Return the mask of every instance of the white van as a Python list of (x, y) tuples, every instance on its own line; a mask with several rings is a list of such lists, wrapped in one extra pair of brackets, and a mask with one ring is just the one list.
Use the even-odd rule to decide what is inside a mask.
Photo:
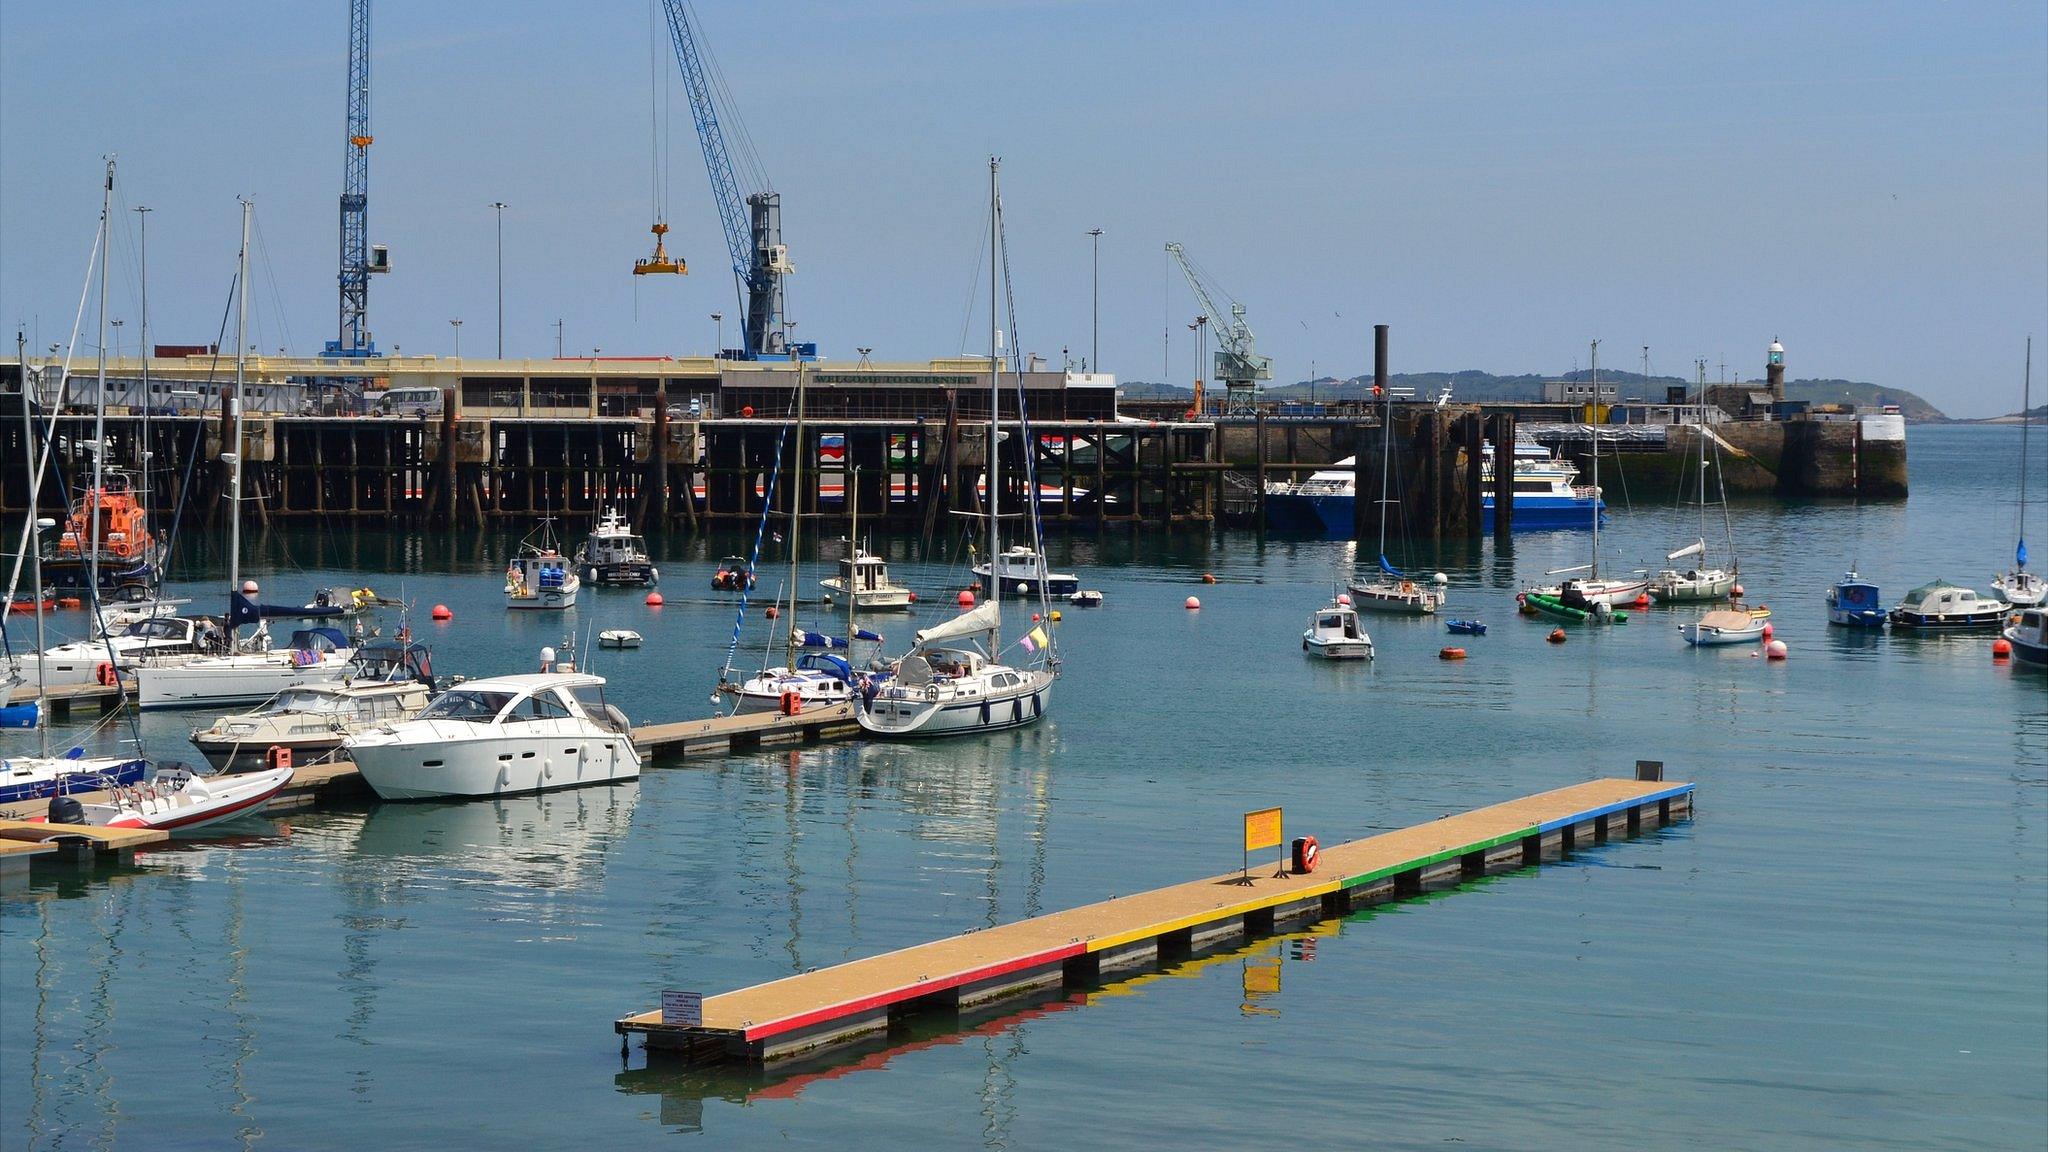
[(433, 387), (401, 387), (387, 390), (374, 404), (372, 412), (379, 415), (428, 417), (441, 415), (443, 407), (443, 391)]

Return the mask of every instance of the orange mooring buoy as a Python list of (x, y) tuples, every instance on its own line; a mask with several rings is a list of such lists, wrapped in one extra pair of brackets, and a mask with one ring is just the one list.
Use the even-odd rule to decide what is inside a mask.
[(1546, 638), (1548, 642), (1555, 644), (1565, 643), (1568, 638), (1567, 633), (1560, 627), (1552, 630)]
[(1467, 659), (1467, 652), (1463, 647), (1448, 646), (1441, 649), (1439, 653), (1440, 659), (1450, 661)]
[(431, 611), (431, 619), (438, 621), (447, 621), (452, 619), (453, 612), (444, 604), (435, 604)]
[(1993, 641), (1991, 649), (1994, 660), (2003, 660), (2010, 657), (2013, 650), (2010, 641), (2002, 636)]

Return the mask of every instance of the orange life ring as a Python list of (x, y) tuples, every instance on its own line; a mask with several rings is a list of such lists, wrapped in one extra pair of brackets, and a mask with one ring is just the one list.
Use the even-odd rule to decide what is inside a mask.
[(95, 668), (95, 679), (99, 685), (111, 687), (117, 683), (116, 671), (111, 663), (102, 661)]

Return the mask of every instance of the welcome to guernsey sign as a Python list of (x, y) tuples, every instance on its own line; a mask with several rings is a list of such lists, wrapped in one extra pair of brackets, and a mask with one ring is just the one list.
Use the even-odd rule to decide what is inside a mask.
[(963, 387), (985, 382), (987, 377), (954, 374), (861, 372), (863, 373), (816, 373), (809, 378), (814, 382), (823, 385), (844, 384), (872, 386), (877, 385), (902, 385)]

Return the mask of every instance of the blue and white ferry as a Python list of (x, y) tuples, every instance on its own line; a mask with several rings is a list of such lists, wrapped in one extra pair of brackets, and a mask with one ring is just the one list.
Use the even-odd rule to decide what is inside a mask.
[[(1579, 469), (1534, 441), (1517, 441), (1513, 464), (1513, 528), (1518, 531), (1592, 528), (1593, 516), (1605, 510), (1597, 488), (1574, 485)], [(1319, 533), (1331, 538), (1348, 538), (1352, 533), (1355, 499), (1355, 457), (1344, 458), (1328, 469), (1315, 472), (1304, 481), (1269, 482), (1265, 496), (1268, 527), (1279, 532)], [(1494, 454), (1489, 444), (1482, 455), (1482, 531), (1492, 531)]]

